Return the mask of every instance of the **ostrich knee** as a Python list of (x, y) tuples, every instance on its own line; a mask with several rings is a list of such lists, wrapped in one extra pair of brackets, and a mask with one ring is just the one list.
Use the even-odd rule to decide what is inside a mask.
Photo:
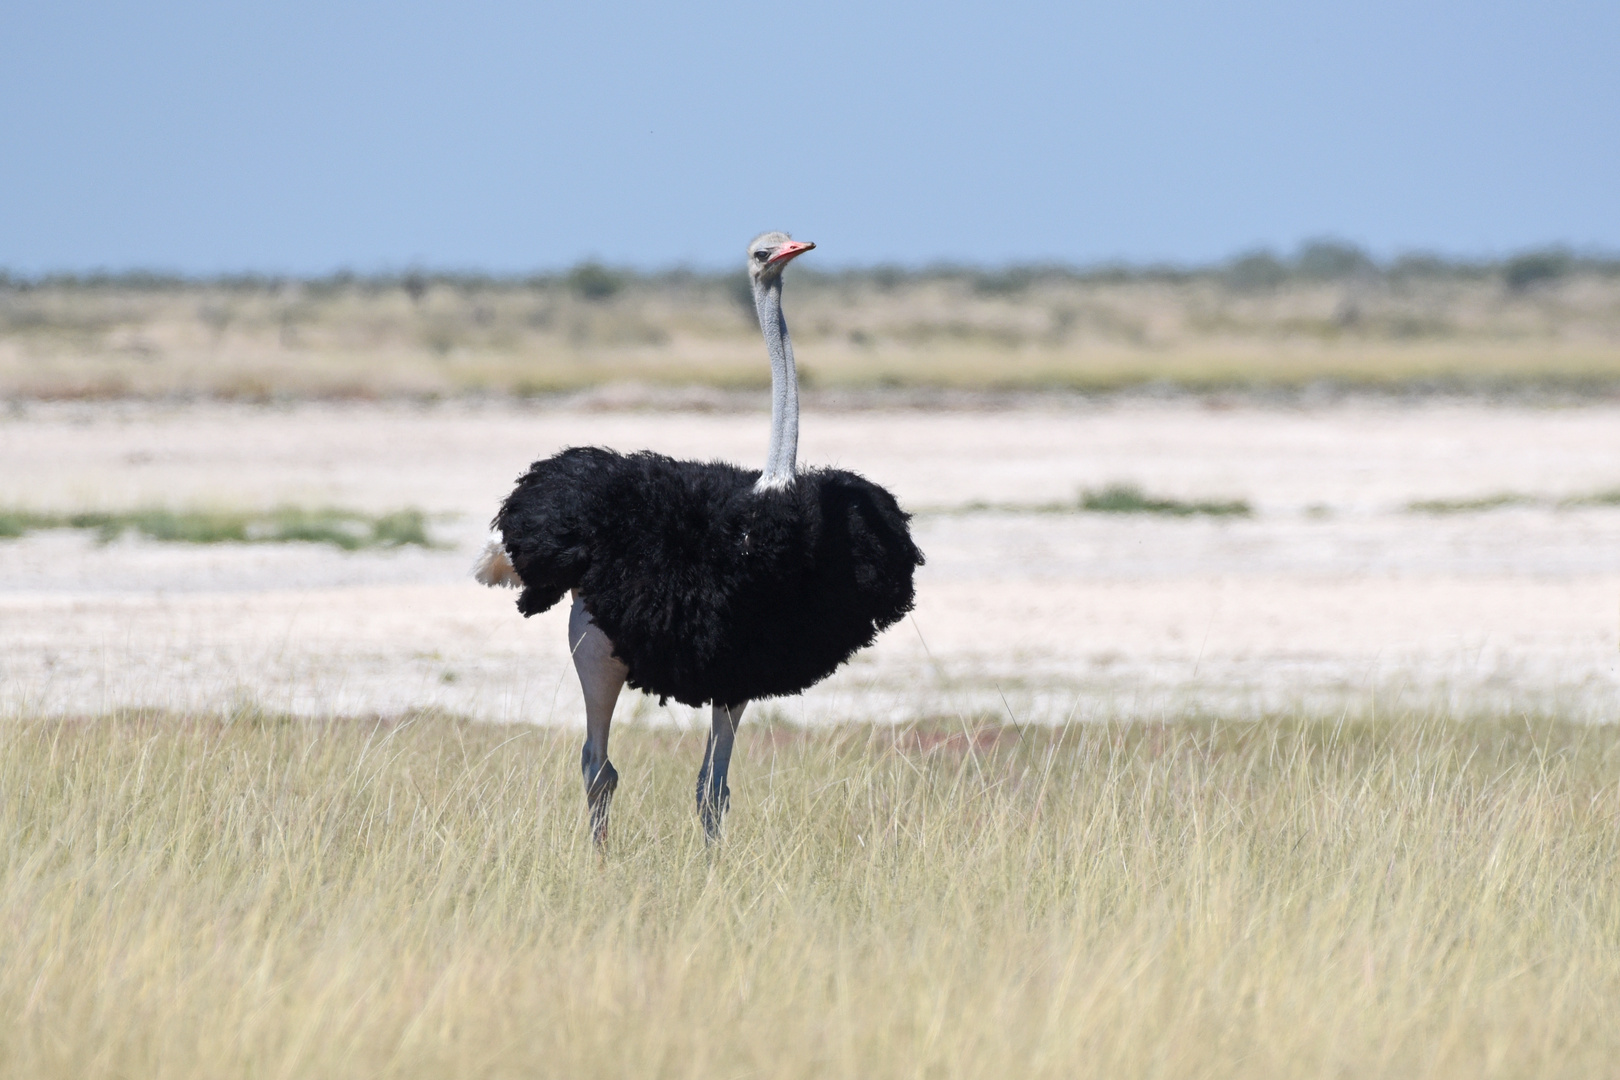
[(734, 705), (713, 705), (711, 729), (696, 786), (697, 810), (704, 827), (707, 839), (712, 842), (719, 838), (724, 814), (729, 807), (729, 789), (727, 777), (736, 732), (747, 702)]

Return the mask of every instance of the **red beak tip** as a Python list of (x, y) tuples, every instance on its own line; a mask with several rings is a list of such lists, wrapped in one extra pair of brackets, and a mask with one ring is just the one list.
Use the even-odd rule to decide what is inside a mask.
[(789, 241), (780, 248), (769, 262), (773, 264), (785, 262), (807, 251), (814, 249), (816, 245), (812, 242)]

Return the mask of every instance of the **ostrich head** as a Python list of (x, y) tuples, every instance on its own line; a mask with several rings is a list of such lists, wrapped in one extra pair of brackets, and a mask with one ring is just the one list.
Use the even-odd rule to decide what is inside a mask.
[(815, 243), (794, 241), (784, 232), (773, 231), (760, 234), (748, 244), (748, 271), (751, 281), (757, 283), (767, 283), (778, 279), (783, 268), (795, 257), (814, 248)]

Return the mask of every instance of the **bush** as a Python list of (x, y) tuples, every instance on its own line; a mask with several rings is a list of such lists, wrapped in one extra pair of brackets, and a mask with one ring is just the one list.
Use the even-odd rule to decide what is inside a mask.
[(595, 262), (586, 262), (575, 267), (567, 276), (567, 284), (576, 294), (589, 301), (605, 301), (621, 291), (625, 283), (625, 276)]
[(1508, 288), (1516, 292), (1525, 290), (1535, 285), (1559, 279), (1569, 273), (1572, 268), (1573, 260), (1567, 252), (1555, 248), (1541, 251), (1524, 253), (1507, 261), (1503, 268), (1503, 278)]

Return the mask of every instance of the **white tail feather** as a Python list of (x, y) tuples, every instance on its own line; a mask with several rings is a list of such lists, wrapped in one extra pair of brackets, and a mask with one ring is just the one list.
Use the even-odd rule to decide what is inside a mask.
[(473, 573), (477, 582), (490, 587), (503, 587), (516, 588), (521, 587), (522, 583), (500, 538), (491, 536), (474, 566)]

